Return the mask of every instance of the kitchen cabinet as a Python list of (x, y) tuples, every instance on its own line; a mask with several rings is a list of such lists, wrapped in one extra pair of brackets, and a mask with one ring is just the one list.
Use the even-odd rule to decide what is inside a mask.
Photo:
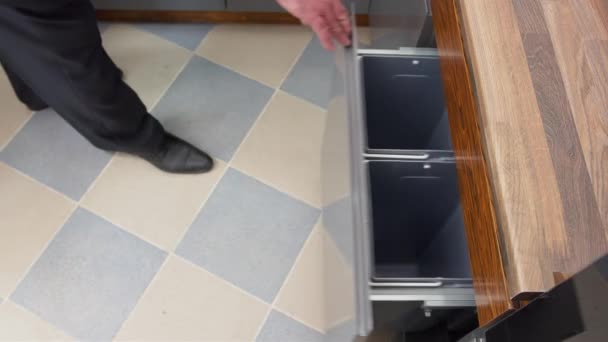
[[(227, 0), (227, 5), (226, 9), (230, 11), (255, 12), (284, 12), (284, 10), (279, 6), (275, 0)], [(357, 13), (362, 14), (367, 13), (368, 11), (370, 0), (354, 0), (356, 5)]]
[[(248, 12), (271, 13), (283, 13), (286, 11), (282, 7), (277, 4), (276, 0), (150, 0), (146, 1), (136, 0), (91, 0), (97, 9), (114, 10), (143, 10), (166, 11), (180, 11), (184, 10), (199, 11), (215, 11)], [(356, 5), (356, 12), (359, 14), (367, 14), (370, 6), (370, 0), (352, 0)], [(349, 4), (351, 0), (345, 0)]]
[(229, 11), (256, 12), (284, 12), (284, 10), (279, 6), (275, 0), (226, 0), (226, 9)]
[(149, 0), (145, 1), (137, 0), (93, 0), (93, 3), (97, 9), (126, 10), (159, 10), (172, 11), (182, 10), (205, 11), (221, 11), (225, 9), (224, 0)]

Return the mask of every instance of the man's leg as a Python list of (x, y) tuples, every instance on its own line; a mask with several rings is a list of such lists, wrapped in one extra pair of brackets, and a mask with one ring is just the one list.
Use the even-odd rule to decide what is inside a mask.
[(44, 109), (48, 107), (19, 77), (11, 71), (5, 67), (4, 69), (7, 76), (14, 90), (16, 95), (20, 101), (26, 105), (30, 110), (35, 111), (39, 111)]
[[(14, 73), (11, 70), (0, 64), (3, 68), (14, 90), (15, 94), (19, 100), (27, 106), (30, 110), (35, 111), (40, 111), (48, 108), (48, 105), (35, 94), (32, 89), (28, 86)], [(121, 79), (123, 74), (121, 69), (120, 71)]]
[(166, 134), (158, 121), (148, 113), (144, 105), (136, 94), (122, 79), (122, 74), (103, 49), (96, 21), (94, 8), (88, 0), (0, 0), (0, 62), (44, 103), (51, 107), (97, 147), (108, 150), (126, 152), (142, 156), (163, 170), (175, 172), (201, 172), (210, 169), (212, 162), (204, 153), (176, 138)]

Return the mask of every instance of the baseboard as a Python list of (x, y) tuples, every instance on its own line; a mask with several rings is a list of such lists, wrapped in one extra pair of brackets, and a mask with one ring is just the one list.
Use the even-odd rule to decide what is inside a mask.
[[(299, 20), (287, 13), (255, 12), (204, 11), (167, 11), (137, 10), (97, 10), (97, 16), (99, 20), (107, 21), (150, 22), (173, 22), (196, 23), (230, 23), (283, 24), (296, 25), (300, 24)], [(357, 15), (357, 26), (369, 26), (369, 19), (368, 15)]]

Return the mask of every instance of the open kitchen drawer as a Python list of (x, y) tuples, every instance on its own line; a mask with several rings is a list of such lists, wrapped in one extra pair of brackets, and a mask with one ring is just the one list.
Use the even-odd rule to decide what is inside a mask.
[[(326, 292), (326, 316), (329, 330), (328, 341), (347, 341), (349, 333), (364, 336), (377, 329), (412, 332), (441, 327), (461, 329), (464, 334), (475, 321), (475, 302), (457, 179), (437, 54), (433, 48), (402, 47), (391, 50), (359, 49), (355, 32), (354, 45), (337, 53), (336, 85), (329, 110), (324, 140), (322, 164), (323, 221), (329, 246), (338, 251), (351, 277), (343, 277), (340, 285), (335, 282), (337, 270), (327, 266), (326, 275)], [(349, 300), (354, 301), (351, 311), (341, 309)], [(327, 264), (336, 265), (336, 261), (324, 260)], [(332, 318), (336, 310), (343, 315)]]

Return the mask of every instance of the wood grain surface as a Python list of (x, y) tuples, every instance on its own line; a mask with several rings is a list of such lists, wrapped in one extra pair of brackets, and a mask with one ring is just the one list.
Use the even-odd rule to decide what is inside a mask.
[(463, 210), (480, 324), (485, 324), (513, 308), (507, 286), (507, 282), (501, 255), (500, 239), (494, 207), (491, 187), (483, 147), (477, 106), (470, 71), (465, 54), (458, 14), (457, 0), (436, 0), (432, 2), (434, 17), (434, 24), (440, 56), (440, 61), (448, 110), (453, 142), (456, 158)]
[[(482, 147), (487, 162), (498, 223), (499, 244), (508, 294), (512, 300), (524, 299), (529, 295), (547, 291), (563, 278), (554, 274), (575, 274), (608, 251), (608, 0), (456, 0), (459, 8), (465, 50), (474, 80), (474, 94), (479, 110), (477, 114)], [(446, 2), (451, 0), (437, 0), (434, 6)]]

